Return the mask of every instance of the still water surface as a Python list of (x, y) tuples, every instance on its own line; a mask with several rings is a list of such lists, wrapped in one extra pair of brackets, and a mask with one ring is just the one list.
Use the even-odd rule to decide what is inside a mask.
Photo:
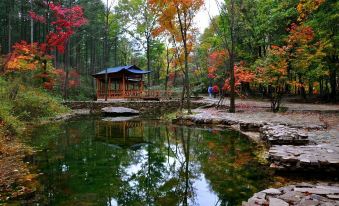
[(137, 205), (198, 205), (202, 206), (227, 205), (237, 205), (246, 200), (256, 192), (265, 188), (270, 182), (270, 175), (254, 158), (253, 154), (255, 147), (248, 139), (237, 132), (230, 130), (217, 130), (197, 128), (191, 128), (162, 123), (156, 121), (135, 119), (127, 121), (122, 121), (118, 119), (103, 119), (96, 117), (87, 117), (82, 119), (44, 125), (33, 129), (29, 139), (35, 147), (41, 150), (34, 158), (33, 162), (39, 172), (43, 173), (40, 180), (42, 186), (39, 193), (43, 205)]

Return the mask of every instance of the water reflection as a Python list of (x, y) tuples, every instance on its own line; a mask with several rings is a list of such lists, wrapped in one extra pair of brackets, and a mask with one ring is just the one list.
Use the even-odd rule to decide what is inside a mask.
[(189, 205), (238, 205), (254, 193), (264, 188), (268, 183), (268, 175), (253, 158), (253, 145), (245, 138), (236, 132), (198, 129), (168, 125), (153, 121), (143, 121), (136, 119), (128, 121), (87, 119), (43, 126), (35, 129), (31, 134), (33, 143), (44, 150), (35, 157), (35, 164), (45, 174), (41, 178), (43, 185), (41, 191), (42, 203), (50, 205)]

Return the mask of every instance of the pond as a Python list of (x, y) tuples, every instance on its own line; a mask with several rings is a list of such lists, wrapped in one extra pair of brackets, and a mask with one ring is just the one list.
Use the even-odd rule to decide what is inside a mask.
[(40, 150), (33, 159), (33, 164), (39, 172), (44, 173), (40, 177), (41, 187), (38, 193), (40, 203), (48, 205), (177, 205), (199, 205), (203, 206), (216, 205), (237, 205), (251, 197), (254, 193), (266, 188), (270, 183), (271, 177), (268, 171), (255, 160), (254, 156), (255, 146), (244, 136), (232, 130), (209, 129), (179, 126), (151, 120), (116, 118), (102, 119), (98, 117), (87, 117), (81, 119), (48, 124), (33, 129), (30, 133), (28, 138), (35, 148)]

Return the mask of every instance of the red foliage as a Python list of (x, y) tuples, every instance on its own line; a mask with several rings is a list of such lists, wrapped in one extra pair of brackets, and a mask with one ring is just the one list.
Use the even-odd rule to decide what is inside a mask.
[[(80, 74), (75, 70), (71, 70), (68, 75), (68, 79), (67, 86), (69, 88), (75, 88), (80, 86)], [(60, 86), (64, 85), (66, 78), (66, 72), (62, 69), (58, 69), (54, 70), (54, 73), (57, 77), (57, 81)]]
[(210, 66), (208, 68), (208, 78), (213, 79), (218, 77), (216, 73), (219, 67), (225, 66), (224, 65), (225, 59), (226, 59), (228, 55), (226, 51), (222, 50), (218, 50), (213, 52), (209, 55), (209, 64)]
[(32, 11), (29, 11), (28, 14), (32, 19), (38, 22), (42, 23), (46, 23), (46, 21), (45, 17), (39, 15)]
[[(61, 53), (63, 53), (65, 49), (65, 45), (70, 37), (70, 36), (74, 34), (74, 29), (82, 26), (87, 23), (87, 19), (83, 17), (84, 13), (82, 7), (76, 6), (69, 8), (64, 8), (59, 4), (57, 5), (53, 3), (49, 3), (48, 6), (51, 11), (52, 11), (54, 19), (51, 23), (51, 25), (55, 26), (55, 31), (51, 31), (46, 37), (46, 41), (40, 45), (40, 50), (46, 53), (51, 50), (56, 49)], [(29, 15), (35, 20), (42, 23), (46, 23), (46, 21), (43, 17), (38, 15), (34, 12), (30, 10)]]
[[(240, 62), (239, 65), (235, 65), (234, 67), (235, 85), (236, 91), (240, 96), (240, 90), (239, 85), (240, 87), (241, 83), (248, 83), (254, 81), (255, 77), (255, 75), (253, 72), (249, 71), (245, 68), (245, 64), (244, 62)], [(227, 78), (224, 83), (224, 85), (222, 89), (226, 91), (230, 91), (230, 78)]]
[[(60, 53), (64, 52), (66, 43), (73, 34), (75, 29), (87, 23), (87, 21), (84, 17), (83, 9), (79, 6), (75, 6), (70, 8), (65, 8), (61, 6), (61, 4), (48, 3), (47, 5), (53, 16), (51, 23), (55, 28), (55, 29), (46, 35), (46, 40), (42, 43), (35, 43), (29, 44), (24, 41), (17, 43), (13, 46), (13, 52), (9, 54), (9, 57), (5, 66), (6, 70), (11, 71), (30, 71), (40, 69), (42, 69), (42, 73), (35, 77), (43, 79), (43, 87), (47, 89), (53, 89), (54, 81), (50, 73), (47, 68), (48, 61), (52, 58), (48, 53), (52, 50), (57, 49)], [(32, 19), (41, 23), (46, 24), (46, 19), (30, 10), (29, 15)], [(70, 74), (73, 81), (69, 82), (70, 87), (76, 87), (79, 83), (79, 75), (75, 72)]]

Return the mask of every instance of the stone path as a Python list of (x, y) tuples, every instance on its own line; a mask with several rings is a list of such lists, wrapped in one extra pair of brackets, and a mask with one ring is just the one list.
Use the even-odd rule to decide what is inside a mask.
[[(290, 111), (299, 111), (310, 112), (314, 111), (323, 112), (334, 112), (339, 113), (339, 104), (322, 104), (300, 103), (294, 103), (283, 101), (281, 106), (283, 107), (287, 107), (289, 112)], [(263, 100), (241, 99), (236, 99), (236, 108), (242, 110), (242, 109), (265, 108), (270, 108), (270, 102), (268, 101)], [(218, 98), (212, 98), (204, 97), (203, 99), (199, 100), (195, 100), (195, 102), (204, 102), (207, 104), (217, 104), (219, 100)], [(222, 104), (228, 106), (229, 104), (229, 100), (227, 97)]]
[(297, 170), (310, 171), (333, 172), (339, 171), (339, 145), (320, 144), (318, 145), (295, 146), (287, 145), (276, 145), (271, 147), (269, 151), (269, 160), (271, 163), (271, 167), (280, 170)]
[(308, 206), (335, 206), (339, 205), (339, 184), (319, 183), (315, 184), (303, 183), (299, 183), (301, 184), (291, 185), (276, 189), (272, 188), (264, 190), (260, 192), (254, 194), (247, 202), (243, 202), (242, 206), (287, 206), (291, 205)]

